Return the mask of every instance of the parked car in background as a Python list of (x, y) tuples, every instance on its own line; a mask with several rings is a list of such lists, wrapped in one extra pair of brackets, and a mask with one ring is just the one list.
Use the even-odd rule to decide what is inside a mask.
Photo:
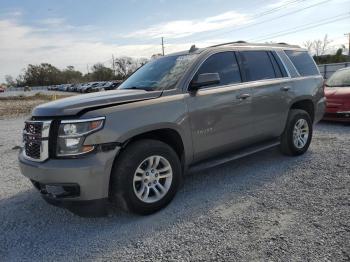
[(67, 84), (66, 92), (67, 91), (68, 92), (72, 92), (73, 88), (75, 84)]
[(85, 93), (102, 91), (107, 90), (113, 90), (117, 88), (121, 83), (123, 81), (117, 80), (112, 81), (92, 82), (86, 83), (68, 84), (64, 84), (48, 86), (46, 90), (53, 91), (59, 91), (76, 92)]
[(112, 90), (117, 89), (119, 85), (120, 85), (122, 81), (110, 81), (112, 82), (108, 82), (103, 86), (105, 90)]
[(98, 83), (97, 85), (93, 86), (89, 89), (89, 92), (94, 92), (105, 91), (104, 85), (106, 84), (103, 82)]
[[(23, 133), (24, 146), (19, 155), (20, 169), (48, 203), (65, 207), (81, 215), (104, 215), (109, 203), (139, 214), (150, 214), (166, 206), (173, 198), (182, 183), (184, 174), (190, 170), (196, 171), (215, 166), (278, 145), (285, 155), (296, 156), (304, 154), (308, 149), (312, 139), (313, 127), (323, 116), (325, 108), (323, 81), (314, 61), (307, 51), (297, 46), (278, 44), (227, 43), (202, 49), (195, 48), (169, 55), (153, 60), (142, 67), (121, 84), (116, 91), (67, 98), (40, 105), (33, 110), (31, 118), (26, 121)], [(212, 178), (212, 182), (217, 183), (217, 176)]]
[(67, 91), (67, 89), (69, 85), (65, 84), (62, 84), (57, 87), (57, 91)]
[(92, 82), (88, 87), (84, 89), (84, 93), (88, 93), (92, 92), (92, 89), (100, 85), (100, 83), (98, 82)]
[(86, 93), (86, 90), (91, 87), (92, 83), (86, 83), (81, 86), (80, 87), (78, 90), (80, 93)]
[(337, 71), (326, 81), (325, 86), (325, 94), (327, 101), (326, 112), (323, 119), (326, 120), (348, 122), (350, 122), (350, 68), (345, 68)]
[(0, 88), (0, 93), (5, 92), (5, 88), (1, 87)]

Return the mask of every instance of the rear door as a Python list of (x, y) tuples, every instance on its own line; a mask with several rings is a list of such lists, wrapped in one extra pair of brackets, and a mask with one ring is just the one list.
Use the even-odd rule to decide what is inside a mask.
[(256, 139), (261, 140), (267, 139), (279, 136), (284, 131), (285, 120), (288, 114), (289, 96), (289, 92), (291, 88), (290, 78), (288, 76), (287, 72), (283, 66), (276, 53), (269, 51), (260, 50), (262, 51), (244, 51), (238, 52), (244, 80), (252, 90), (252, 118), (254, 122), (254, 131)]
[(193, 142), (195, 160), (200, 160), (217, 154), (223, 152), (237, 148), (246, 144), (251, 135), (253, 127), (251, 109), (251, 90), (241, 83), (242, 80), (235, 53), (231, 51), (214, 54), (207, 58), (200, 67), (193, 78), (194, 81), (199, 74), (208, 73), (218, 73), (221, 79), (219, 84), (208, 86), (188, 95), (186, 100), (189, 112)]

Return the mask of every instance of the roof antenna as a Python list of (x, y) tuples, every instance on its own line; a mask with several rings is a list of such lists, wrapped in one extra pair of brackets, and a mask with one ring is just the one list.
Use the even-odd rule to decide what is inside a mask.
[(197, 49), (195, 45), (192, 45), (189, 51), (189, 53), (191, 53), (197, 50), (198, 50), (198, 47)]

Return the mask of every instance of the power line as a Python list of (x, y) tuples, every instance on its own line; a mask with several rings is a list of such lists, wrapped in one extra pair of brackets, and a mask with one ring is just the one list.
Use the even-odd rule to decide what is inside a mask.
[[(305, 0), (292, 0), (294, 1), (289, 1), (278, 7), (273, 8), (263, 12), (259, 13), (256, 14), (251, 17), (252, 19), (256, 18), (260, 18), (279, 11), (284, 9), (289, 5), (301, 3), (307, 1)], [(197, 38), (193, 39), (196, 41), (208, 38), (209, 37), (219, 36), (225, 34), (238, 30), (239, 30), (250, 27), (254, 25), (264, 23), (269, 21), (270, 20), (265, 20), (262, 22), (253, 22), (246, 25), (241, 26), (237, 28), (231, 29), (228, 31), (217, 33), (212, 34), (208, 36), (204, 36)], [(278, 18), (276, 18), (271, 19), (274, 20)], [(329, 1), (333, 1), (332, 0), (328, 0), (329, 3)], [(327, 1), (323, 1), (326, 2), (327, 2)]]
[(346, 36), (348, 37), (348, 54), (350, 57), (350, 33), (347, 33), (343, 35)]
[(249, 28), (256, 25), (260, 25), (264, 23), (270, 22), (278, 19), (283, 18), (287, 16), (301, 12), (306, 10), (329, 2), (333, 0), (327, 0), (305, 7), (289, 12), (272, 18), (270, 19), (266, 19), (262, 21), (258, 22), (256, 22), (246, 25), (244, 25), (238, 28), (232, 29), (223, 33), (220, 33), (214, 36), (216, 36), (221, 35), (234, 32), (234, 31), (238, 31), (244, 29)]
[(323, 19), (315, 22), (300, 26), (277, 32), (263, 36), (256, 38), (250, 39), (247, 41), (263, 41), (268, 40), (273, 38), (291, 34), (313, 28), (318, 27), (325, 24), (332, 23), (338, 21), (343, 20), (350, 17), (349, 13), (343, 13), (336, 17), (332, 17), (327, 19)]

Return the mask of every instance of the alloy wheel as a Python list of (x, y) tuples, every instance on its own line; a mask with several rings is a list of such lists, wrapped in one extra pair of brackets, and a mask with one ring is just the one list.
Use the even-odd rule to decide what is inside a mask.
[(169, 190), (171, 186), (173, 175), (172, 167), (167, 159), (163, 157), (158, 155), (154, 155), (149, 157), (142, 161), (134, 173), (133, 182), (134, 192), (140, 201), (147, 203), (153, 203), (158, 201), (162, 199), (166, 194)]
[(293, 142), (295, 147), (299, 149), (301, 149), (307, 144), (309, 135), (309, 127), (308, 122), (304, 119), (299, 119), (296, 123), (293, 130)]

